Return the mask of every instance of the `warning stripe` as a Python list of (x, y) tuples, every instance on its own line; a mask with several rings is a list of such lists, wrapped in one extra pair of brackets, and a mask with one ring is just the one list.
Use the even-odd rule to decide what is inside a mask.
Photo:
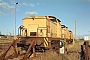
[(44, 46), (47, 47), (48, 47), (48, 38), (44, 38)]

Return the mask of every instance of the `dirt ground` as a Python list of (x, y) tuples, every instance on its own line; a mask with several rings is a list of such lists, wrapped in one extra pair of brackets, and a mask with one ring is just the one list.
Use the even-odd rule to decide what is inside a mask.
[[(85, 56), (82, 51), (81, 46), (82, 45), (83, 45), (84, 41), (80, 41), (78, 40), (77, 42), (76, 40), (74, 44), (66, 44), (65, 47), (65, 53), (63, 54), (59, 54), (59, 55), (54, 51), (50, 50), (44, 53), (43, 54), (43, 55), (37, 57), (33, 60), (85, 60)], [(90, 48), (88, 48), (88, 49), (89, 59), (90, 57)], [(84, 47), (85, 46), (83, 46), (83, 47)]]
[[(65, 53), (63, 54), (58, 54), (54, 51), (53, 50), (49, 50), (44, 53), (39, 53), (41, 54), (38, 53), (36, 58), (32, 59), (35, 60), (83, 60), (84, 58), (85, 57), (81, 57), (84, 55), (80, 52), (82, 52), (81, 48), (81, 44), (82, 46), (84, 42), (82, 41), (77, 41), (73, 44), (66, 44), (65, 47)], [(19, 58), (11, 59), (14, 60), (20, 60), (21, 58), (20, 56)], [(0, 54), (4, 53), (2, 52), (4, 51), (0, 50)], [(89, 47), (89, 51), (90, 52), (90, 49)], [(89, 55), (90, 55), (90, 53), (89, 52)], [(11, 52), (11, 51), (10, 50), (10, 52)], [(9, 54), (10, 54), (10, 53), (9, 52)]]
[[(34, 60), (80, 60), (82, 58), (80, 57), (80, 53), (81, 53), (81, 44), (83, 44), (82, 40), (81, 42), (79, 41), (78, 43), (76, 42), (75, 44), (69, 44), (69, 45), (65, 45), (65, 54), (60, 54), (58, 55), (55, 51), (49, 50), (49, 51), (47, 51), (47, 52), (43, 53), (43, 55), (36, 57)], [(79, 43), (80, 42), (80, 43)]]

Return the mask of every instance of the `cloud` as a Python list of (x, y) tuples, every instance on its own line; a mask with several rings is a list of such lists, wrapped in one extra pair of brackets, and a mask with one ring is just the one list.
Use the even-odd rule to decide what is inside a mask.
[(36, 6), (33, 4), (32, 4), (28, 4), (32, 7)]
[(22, 3), (23, 6), (27, 6), (34, 7), (35, 5), (31, 3)]
[(32, 11), (34, 12), (26, 12), (25, 15), (28, 16), (34, 16), (38, 14), (39, 13)]
[(6, 16), (6, 14), (2, 12), (0, 12), (0, 16)]
[(10, 0), (11, 4), (15, 4), (15, 0)]
[(13, 6), (10, 5), (6, 2), (2, 2), (4, 1), (0, 2), (0, 9), (1, 9), (8, 12), (13, 13), (14, 12), (14, 8), (16, 8), (12, 5)]
[(25, 3), (21, 3), (26, 6), (29, 4)]

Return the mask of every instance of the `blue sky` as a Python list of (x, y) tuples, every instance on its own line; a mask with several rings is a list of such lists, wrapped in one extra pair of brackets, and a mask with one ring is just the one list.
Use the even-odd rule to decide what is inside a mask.
[[(61, 20), (61, 24), (62, 24), (66, 25), (69, 29), (70, 30), (74, 31), (74, 21), (76, 21), (76, 30), (77, 36), (80, 35), (85, 35), (90, 34), (90, 32), (87, 31), (90, 31), (90, 26), (89, 28), (90, 24), (90, 0), (17, 0), (15, 1), (19, 3), (16, 6), (17, 10), (16, 8), (17, 12), (16, 10), (16, 19), (17, 23), (16, 25), (18, 30), (18, 28), (21, 24), (22, 26), (22, 18), (33, 15), (37, 15), (42, 16), (51, 15), (56, 17), (60, 19)], [(13, 35), (14, 21), (14, 8), (15, 0), (0, 0), (0, 31), (4, 34), (6, 34), (8, 30), (8, 34), (10, 31)]]

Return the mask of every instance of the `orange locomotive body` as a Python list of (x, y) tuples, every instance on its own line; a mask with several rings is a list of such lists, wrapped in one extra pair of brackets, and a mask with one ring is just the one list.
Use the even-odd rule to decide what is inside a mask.
[[(33, 40), (36, 40), (36, 44), (37, 46), (35, 47), (39, 47), (35, 49), (38, 50), (40, 50), (38, 49), (44, 50), (48, 48), (52, 48), (57, 49), (58, 48), (59, 50), (60, 46), (59, 47), (60, 43), (60, 40), (66, 40), (66, 42), (71, 41), (72, 41), (73, 35), (72, 37), (72, 32), (68, 30), (69, 29), (65, 26), (60, 24), (61, 21), (57, 18), (53, 16), (35, 16), (31, 17), (27, 17), (22, 19), (23, 21), (23, 25), (19, 27), (18, 31), (19, 31), (18, 35), (19, 35), (21, 39), (20, 38), (21, 43), (23, 41), (28, 41), (29, 42)], [(19, 47), (20, 42), (18, 45)]]

